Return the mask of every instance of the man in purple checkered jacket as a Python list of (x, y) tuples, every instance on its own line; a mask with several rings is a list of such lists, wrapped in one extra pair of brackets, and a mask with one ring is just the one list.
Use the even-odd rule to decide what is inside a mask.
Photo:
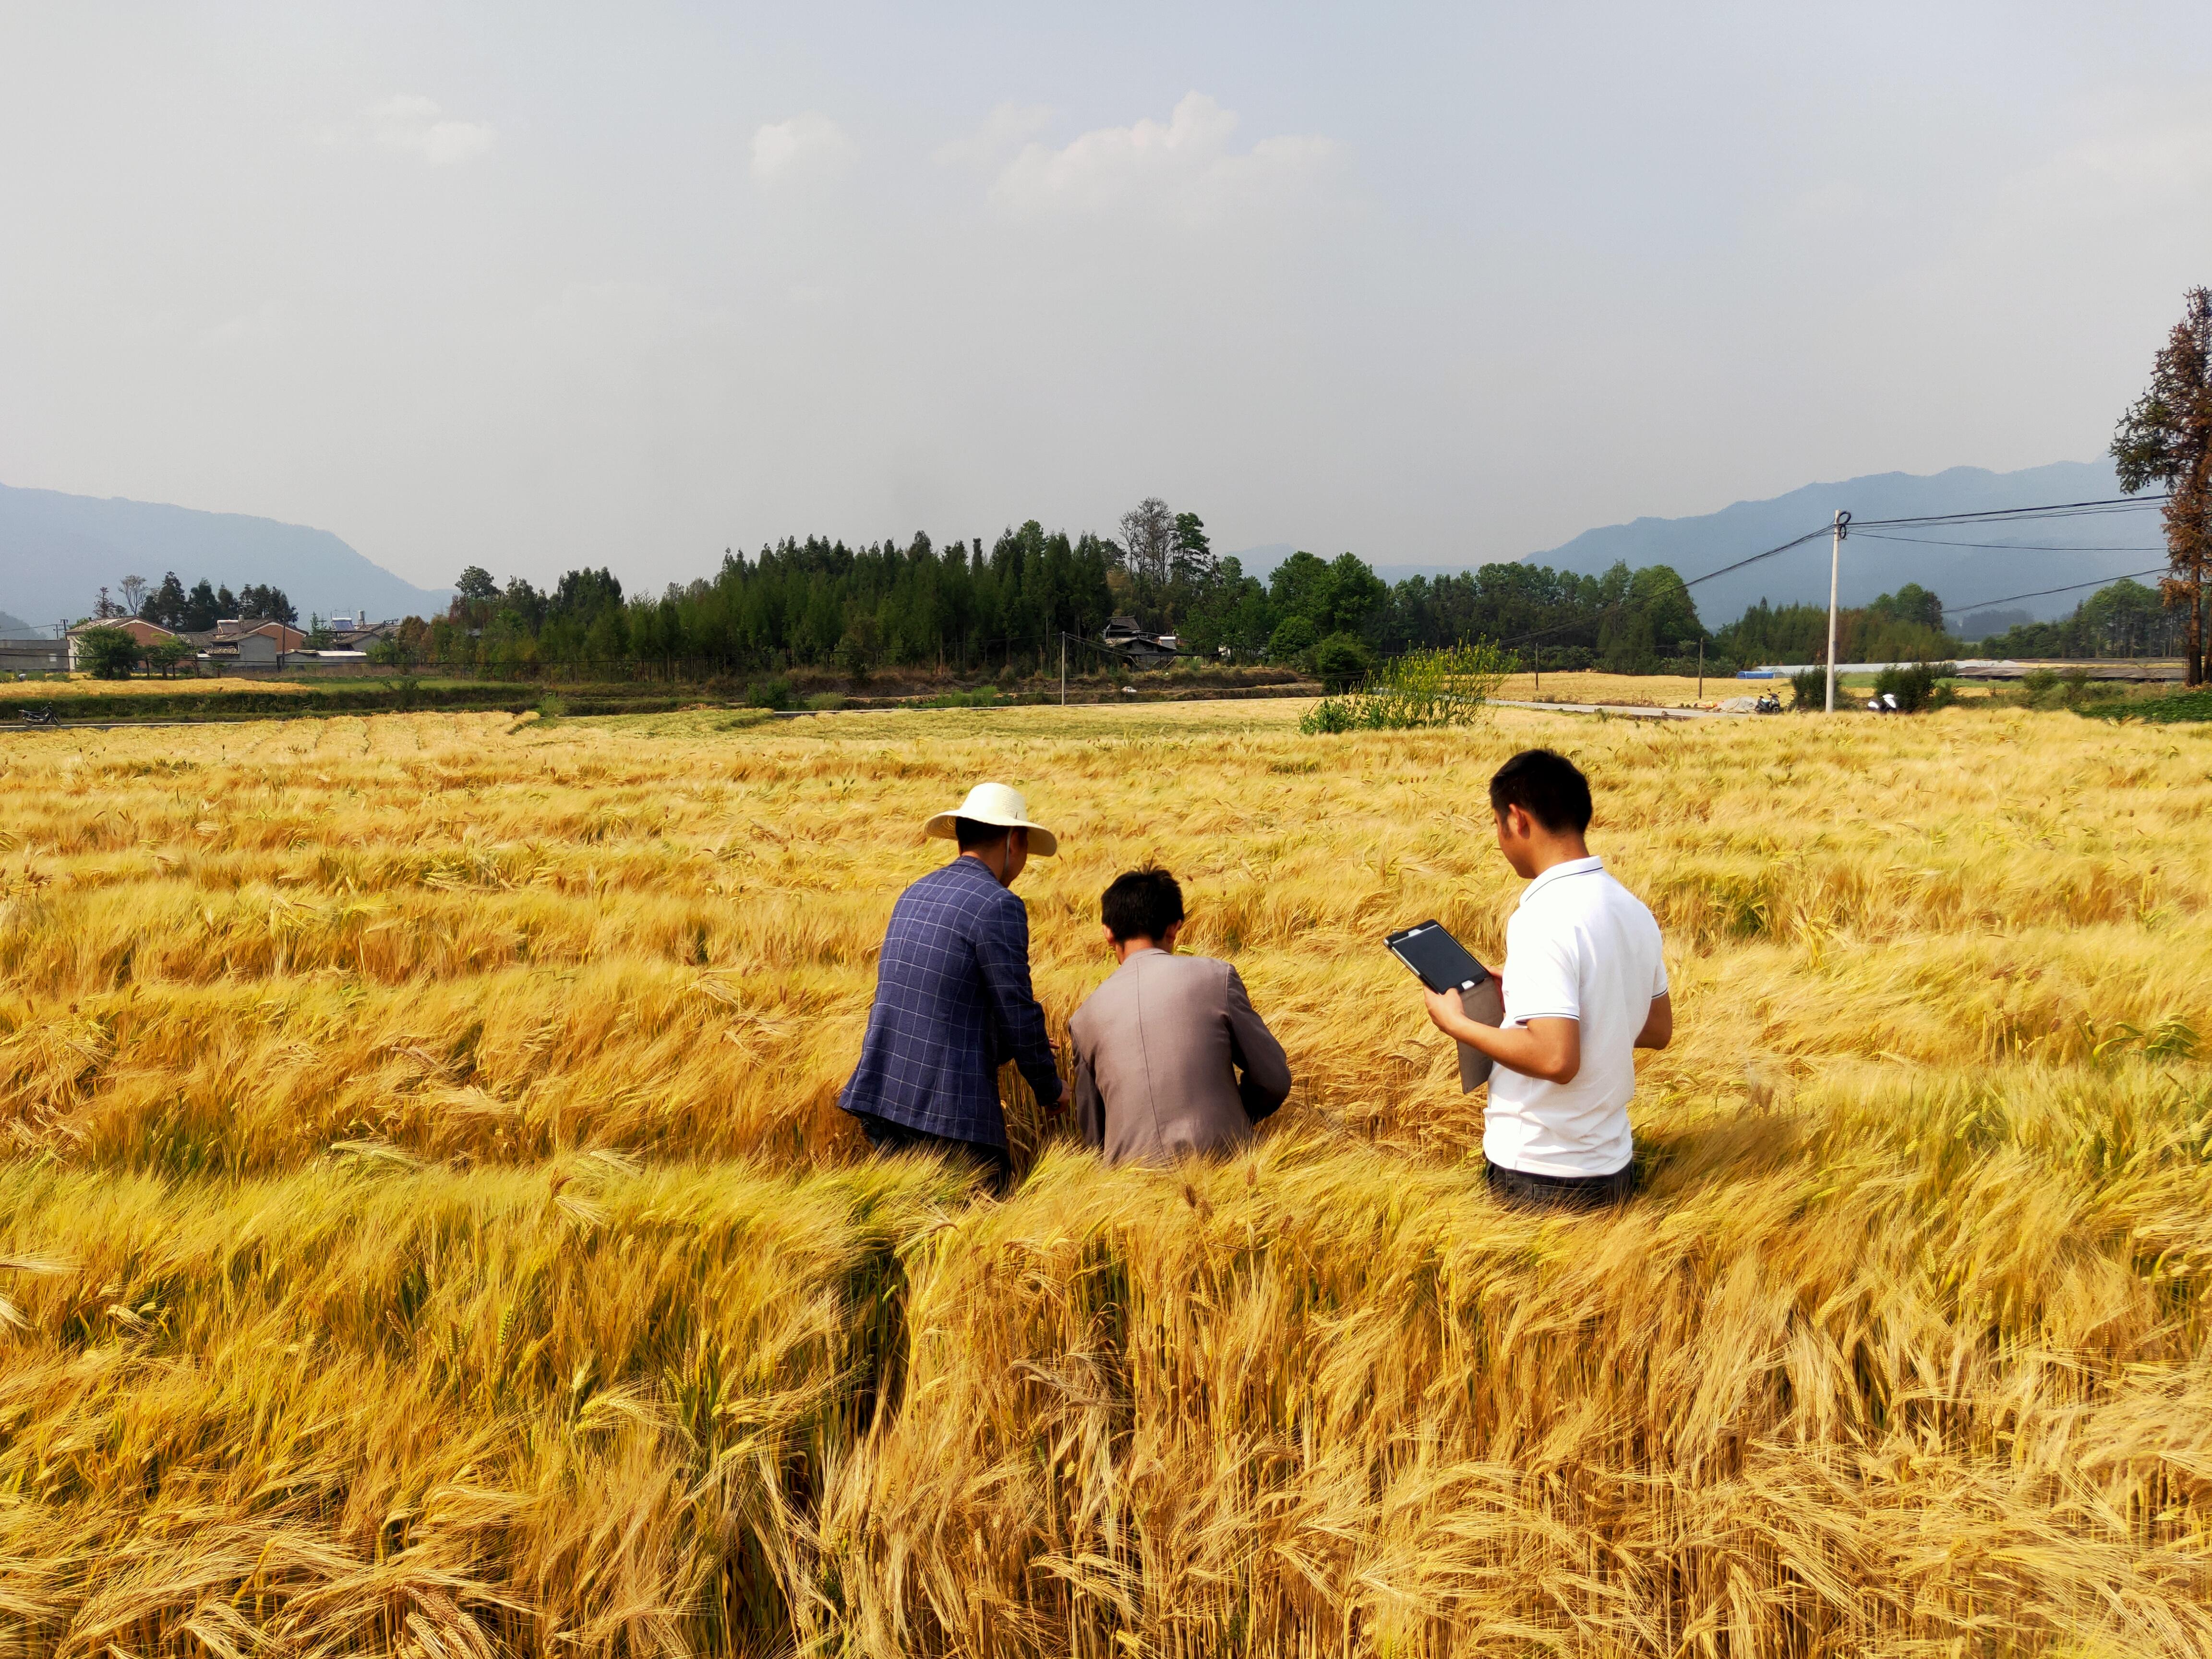
[(1040, 1100), (1057, 1110), (1067, 1099), (1029, 975), (1027, 908), (1010, 890), (1032, 852), (1048, 857), (1057, 852), (1053, 833), (1029, 821), (1023, 796), (1006, 785), (985, 782), (972, 789), (960, 808), (931, 817), (924, 834), (957, 842), (960, 856), (908, 887), (894, 908), (879, 957), (878, 988), (857, 1067), (839, 1097), (878, 1152), (935, 1151), (988, 1174), (994, 1189), (1003, 1191), (1012, 1175), (997, 1077), (1001, 1062), (1012, 1060)]

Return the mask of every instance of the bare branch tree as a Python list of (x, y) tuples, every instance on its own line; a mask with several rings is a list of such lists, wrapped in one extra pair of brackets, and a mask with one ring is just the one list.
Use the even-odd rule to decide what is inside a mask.
[(1120, 520), (1122, 547), (1132, 573), (1159, 584), (1166, 583), (1175, 542), (1176, 520), (1166, 503), (1158, 497), (1147, 497)]

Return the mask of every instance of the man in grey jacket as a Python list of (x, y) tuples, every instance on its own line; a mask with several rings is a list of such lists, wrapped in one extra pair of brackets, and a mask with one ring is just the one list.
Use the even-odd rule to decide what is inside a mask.
[(1121, 966), (1073, 1014), (1069, 1030), (1077, 1064), (1073, 1096), (1079, 1133), (1110, 1162), (1167, 1163), (1186, 1155), (1230, 1151), (1252, 1139), (1255, 1124), (1275, 1110), (1289, 1094), (1291, 1080), (1285, 1053), (1255, 1012), (1233, 966), (1216, 959), (1174, 954), (1185, 913), (1179, 885), (1168, 872), (1150, 868), (1121, 874), (1106, 890), (1101, 905), (1104, 932)]

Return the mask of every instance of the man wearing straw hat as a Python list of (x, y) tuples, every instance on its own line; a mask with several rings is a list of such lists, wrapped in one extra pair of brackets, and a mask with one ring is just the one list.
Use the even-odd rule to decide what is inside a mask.
[(929, 818), (924, 835), (957, 842), (960, 855), (909, 885), (896, 904), (879, 957), (878, 987), (858, 1066), (839, 1098), (878, 1152), (934, 1151), (988, 1173), (995, 1189), (1003, 1190), (1012, 1173), (996, 1073), (1002, 1060), (1014, 1060), (1040, 1101), (1057, 1108), (1066, 1100), (1041, 1009), (1031, 991), (1026, 907), (1009, 891), (1031, 854), (1054, 855), (1056, 836), (1029, 819), (1024, 797), (1003, 783), (975, 785), (959, 807)]

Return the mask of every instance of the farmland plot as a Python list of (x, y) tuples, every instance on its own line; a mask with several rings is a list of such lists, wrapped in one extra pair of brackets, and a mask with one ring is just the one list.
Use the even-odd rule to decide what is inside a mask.
[[(1635, 726), (1508, 711), (1475, 731), (1300, 738), (1291, 705), (833, 715), (746, 726), (714, 714), (578, 723), (447, 714), (9, 738), (0, 775), (0, 1650), (13, 1654), (867, 1652), (871, 1654), (2212, 1652), (2212, 1179), (2211, 740), (2027, 712)], [(1185, 880), (1188, 949), (1233, 957), (1299, 1079), (1290, 1106), (1249, 1155), (1214, 1167), (1103, 1172), (1008, 1081), (1025, 1183), (995, 1204), (928, 1163), (870, 1164), (834, 1103), (865, 1021), (877, 939), (898, 889), (945, 855), (917, 826), (987, 775), (1019, 786), (1064, 847), (1024, 877), (1039, 993), (1056, 1030), (1111, 965), (1097, 940), (1097, 894), (1116, 871), (1157, 860)], [(1665, 928), (1679, 1038), (1640, 1066), (1641, 1197), (1615, 1216), (1533, 1219), (1494, 1206), (1480, 1182), (1480, 1113), (1380, 935), (1435, 915), (1494, 961), (1517, 885), (1491, 845), (1484, 785), (1505, 753), (1538, 741), (1574, 754), (1600, 793), (1593, 842)]]

